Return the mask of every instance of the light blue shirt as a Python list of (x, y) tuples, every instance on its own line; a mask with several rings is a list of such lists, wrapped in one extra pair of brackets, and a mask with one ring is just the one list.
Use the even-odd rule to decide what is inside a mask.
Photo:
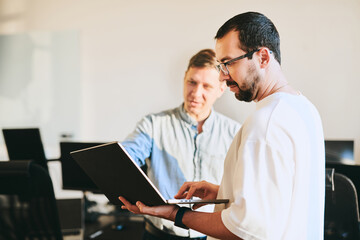
[[(166, 199), (174, 198), (174, 196), (185, 181), (196, 181), (205, 180), (219, 185), (222, 178), (224, 160), (228, 149), (234, 137), (240, 128), (240, 124), (233, 120), (213, 110), (202, 126), (202, 132), (198, 133), (197, 127), (198, 123), (188, 115), (182, 106), (155, 114), (150, 114), (146, 116), (137, 124), (136, 129), (121, 143), (139, 166), (143, 166), (146, 162), (148, 167), (147, 174), (152, 181)], [(163, 225), (164, 221), (157, 219), (160, 221), (152, 221), (154, 225), (170, 234), (183, 235), (185, 230), (172, 226), (166, 226), (166, 231)], [(191, 236), (191, 237), (202, 236), (197, 234)], [(186, 230), (185, 236), (189, 236)]]

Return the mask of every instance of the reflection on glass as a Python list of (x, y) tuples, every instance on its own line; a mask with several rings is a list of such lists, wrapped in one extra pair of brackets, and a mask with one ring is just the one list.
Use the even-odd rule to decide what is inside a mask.
[(326, 162), (331, 162), (349, 164), (355, 164), (354, 159), (354, 141), (350, 140), (325, 140), (325, 144)]

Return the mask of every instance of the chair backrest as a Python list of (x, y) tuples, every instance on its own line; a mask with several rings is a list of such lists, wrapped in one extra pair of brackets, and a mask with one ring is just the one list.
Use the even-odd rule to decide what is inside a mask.
[(62, 237), (57, 206), (51, 179), (47, 171), (42, 167), (30, 161), (8, 161), (4, 162), (0, 162), (0, 240), (12, 240), (33, 239), (40, 240), (47, 239), (61, 240)]
[(355, 239), (360, 239), (359, 226), (359, 216), (357, 195), (355, 187), (351, 180), (344, 175), (335, 172), (334, 169), (326, 169), (326, 184), (325, 207), (324, 240)]
[(359, 196), (360, 192), (360, 166), (358, 165), (350, 165), (339, 163), (326, 162), (326, 168), (334, 168), (336, 173), (339, 173), (344, 175), (350, 179), (353, 183), (355, 186), (358, 197), (358, 206), (360, 206)]

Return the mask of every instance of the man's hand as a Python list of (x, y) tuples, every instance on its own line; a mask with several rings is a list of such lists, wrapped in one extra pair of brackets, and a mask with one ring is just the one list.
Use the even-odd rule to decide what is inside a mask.
[[(174, 197), (178, 199), (184, 199), (182, 198), (189, 199), (193, 197), (193, 196), (198, 197), (202, 199), (216, 199), (219, 188), (219, 185), (217, 185), (204, 181), (200, 181), (202, 182), (185, 182)], [(195, 209), (207, 204), (194, 204), (192, 208)]]
[(120, 207), (123, 209), (126, 209), (136, 214), (144, 214), (158, 217), (167, 219), (168, 220), (174, 221), (175, 219), (176, 214), (179, 207), (175, 205), (164, 205), (151, 207), (147, 206), (141, 202), (140, 201), (136, 202), (136, 205), (134, 205), (129, 202), (124, 198), (120, 195), (119, 200), (125, 205)]

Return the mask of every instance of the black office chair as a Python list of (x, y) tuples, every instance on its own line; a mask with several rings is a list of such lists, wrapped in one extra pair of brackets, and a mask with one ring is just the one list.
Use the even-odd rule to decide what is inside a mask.
[(51, 178), (45, 169), (31, 161), (8, 161), (4, 162), (0, 162), (0, 240), (33, 240), (62, 240), (62, 236), (56, 202)]
[(325, 213), (324, 236), (324, 240), (360, 239), (359, 226), (359, 220), (358, 203), (356, 190), (354, 185), (350, 179), (344, 175), (337, 173), (336, 174), (334, 169), (326, 169), (326, 183), (325, 206)]

